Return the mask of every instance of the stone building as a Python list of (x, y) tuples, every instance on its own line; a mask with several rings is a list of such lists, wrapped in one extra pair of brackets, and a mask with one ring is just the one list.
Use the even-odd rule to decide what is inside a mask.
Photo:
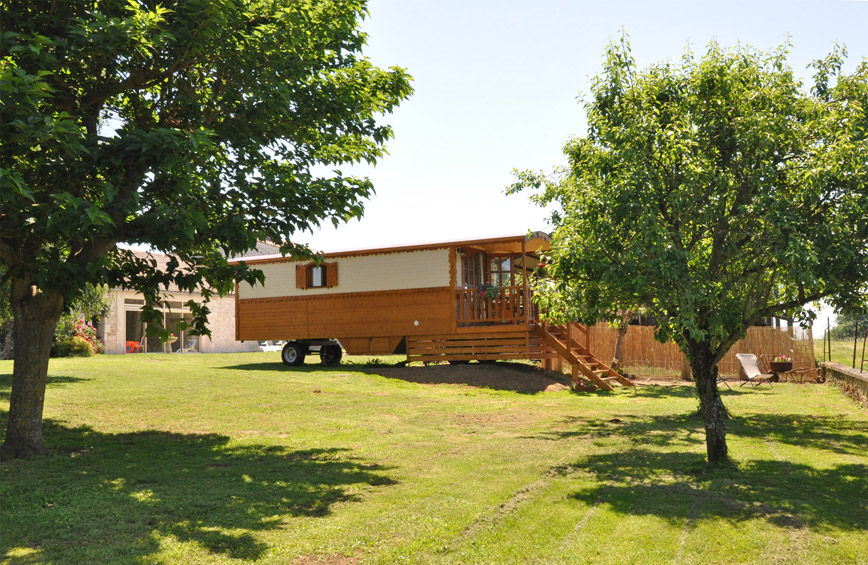
[[(240, 342), (235, 340), (235, 296), (212, 297), (208, 306), (210, 310), (209, 319), (210, 337), (190, 335), (189, 331), (176, 329), (180, 321), (192, 321), (192, 315), (185, 305), (189, 300), (201, 301), (201, 294), (184, 292), (173, 286), (163, 292), (163, 299), (168, 302), (169, 308), (161, 309), (164, 316), (164, 327), (175, 335), (168, 343), (161, 343), (160, 338), (146, 336), (146, 327), (141, 318), (141, 312), (144, 305), (144, 297), (133, 290), (115, 289), (111, 291), (111, 309), (98, 324), (99, 337), (104, 341), (106, 354), (143, 353), (171, 353), (186, 352), (219, 353), (251, 351), (259, 351), (260, 347), (257, 341)], [(272, 255), (280, 252), (278, 246), (268, 243), (260, 243), (255, 250), (244, 256)], [(157, 260), (158, 266), (166, 264), (169, 257), (158, 253), (136, 252), (144, 257), (151, 257)]]

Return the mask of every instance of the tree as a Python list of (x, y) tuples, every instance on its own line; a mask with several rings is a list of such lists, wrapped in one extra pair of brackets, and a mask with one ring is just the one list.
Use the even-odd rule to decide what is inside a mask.
[[(0, 49), (0, 125), (3, 131), (0, 153), (0, 260), (10, 271), (16, 347), (8, 428), (0, 457), (7, 459), (43, 452), (41, 421), (51, 335), (66, 302), (75, 299), (88, 283), (136, 289), (147, 299), (143, 319), (159, 324), (160, 289), (172, 281), (182, 290), (201, 290), (205, 303), (191, 303), (196, 331), (206, 335), (207, 297), (232, 290), (234, 280), (261, 281), (263, 273), (227, 264), (225, 257), (251, 249), (260, 238), (283, 242), (282, 253), (309, 253), (288, 242), (296, 232), (313, 228), (327, 218), (335, 223), (360, 216), (373, 188), (369, 179), (343, 175), (335, 166), (380, 159), (392, 129), (376, 121), (411, 94), (410, 78), (401, 68), (379, 69), (361, 55), (366, 36), (357, 29), (367, 11), (365, 1), (259, 0), (112, 0), (77, 2), (0, 0), (2, 31)], [(171, 256), (168, 269), (159, 273), (154, 262), (119, 248), (117, 243), (144, 244)]]
[[(74, 300), (65, 303), (64, 312), (61, 316), (55, 332), (55, 341), (59, 333), (72, 334), (74, 324), (80, 317), (89, 320), (103, 316), (111, 309), (111, 298), (108, 287), (101, 285), (93, 285), (88, 283)], [(11, 287), (6, 267), (0, 262), (0, 360), (12, 359), (11, 353), (14, 349), (14, 341), (11, 336), (11, 332), (14, 321), (10, 301)]]
[(766, 55), (743, 46), (729, 51), (713, 42), (699, 61), (688, 51), (679, 64), (662, 63), (637, 70), (626, 38), (609, 46), (602, 74), (594, 79), (586, 105), (588, 133), (565, 144), (569, 166), (550, 175), (522, 172), (512, 190), (533, 187), (539, 204), (556, 204), (550, 273), (540, 298), (547, 312), (556, 317), (592, 322), (615, 317), (618, 311), (642, 308), (657, 319), (656, 338), (675, 341), (688, 357), (697, 389), (706, 436), (708, 462), (727, 460), (723, 406), (716, 385), (719, 360), (755, 321), (770, 315), (799, 315), (802, 305), (826, 297), (839, 306), (864, 302), (868, 267), (868, 65), (864, 61), (851, 76), (841, 72), (845, 53), (839, 49), (815, 64), (814, 86), (808, 94), (787, 65), (785, 47)]
[(12, 319), (13, 316), (10, 301), (9, 303), (10, 293), (10, 288), (5, 266), (0, 262), (0, 324)]
[(832, 339), (850, 339), (857, 335), (857, 324), (859, 329), (859, 335), (868, 329), (868, 313), (853, 311), (846, 311), (839, 314), (836, 321), (836, 325), (832, 327), (831, 332)]

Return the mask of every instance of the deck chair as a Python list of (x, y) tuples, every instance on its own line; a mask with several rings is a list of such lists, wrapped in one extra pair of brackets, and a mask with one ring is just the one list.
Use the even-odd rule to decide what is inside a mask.
[(750, 383), (755, 388), (765, 382), (771, 387), (771, 379), (775, 376), (772, 374), (764, 374), (760, 369), (757, 358), (754, 354), (735, 354), (738, 360), (744, 374), (748, 379), (742, 382), (740, 386)]

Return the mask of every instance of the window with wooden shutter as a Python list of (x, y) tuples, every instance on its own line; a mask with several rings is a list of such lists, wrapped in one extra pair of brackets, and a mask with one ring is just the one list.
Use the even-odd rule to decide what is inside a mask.
[(300, 289), (323, 288), (329, 288), (337, 286), (338, 276), (337, 263), (325, 263), (318, 265), (314, 262), (309, 264), (296, 266), (296, 287)]
[(338, 263), (327, 263), (323, 266), (326, 268), (326, 273), (325, 286), (330, 288), (338, 285)]

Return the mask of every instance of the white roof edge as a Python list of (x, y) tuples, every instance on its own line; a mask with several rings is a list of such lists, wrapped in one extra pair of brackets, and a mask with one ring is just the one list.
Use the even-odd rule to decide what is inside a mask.
[[(494, 241), (512, 238), (519, 239), (524, 237), (526, 241), (533, 239), (541, 239), (549, 242), (549, 235), (542, 231), (529, 231), (521, 234), (513, 233), (486, 237), (462, 238), (446, 240), (409, 243), (398, 245), (367, 247), (343, 249), (321, 250), (313, 252), (327, 256), (340, 254), (342, 255), (356, 253), (374, 254), (379, 251), (388, 252), (399, 252), (403, 249), (410, 251), (416, 248), (431, 248), (444, 247), (461, 243)], [(280, 254), (270, 255), (242, 256), (232, 258), (232, 261), (253, 261), (277, 259), (283, 258), (292, 260), (291, 256), (284, 256)]]

